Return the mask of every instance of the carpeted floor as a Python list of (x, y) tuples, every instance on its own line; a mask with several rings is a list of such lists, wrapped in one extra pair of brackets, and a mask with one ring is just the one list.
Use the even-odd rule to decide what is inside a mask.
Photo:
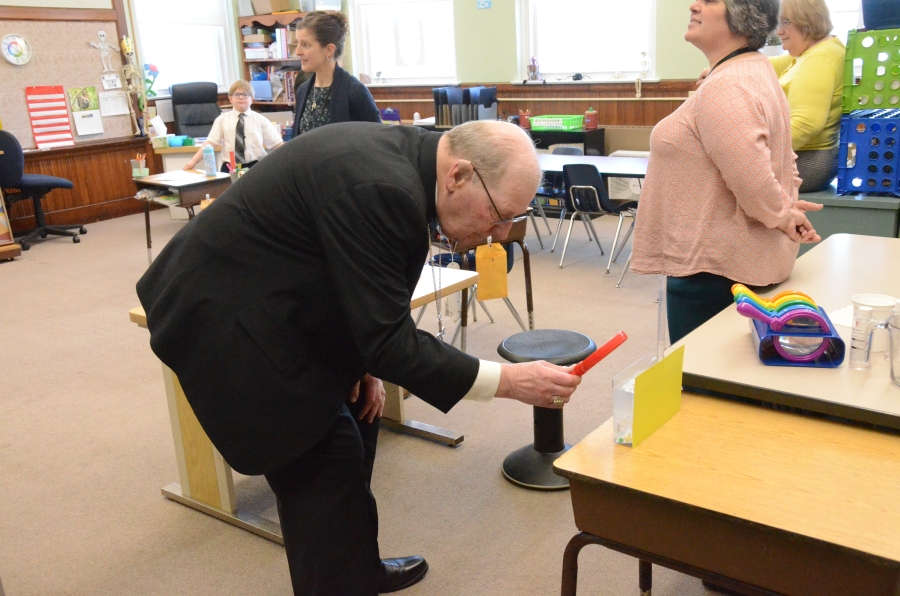
[[(282, 547), (161, 497), (160, 488), (178, 479), (160, 366), (148, 347), (148, 332), (128, 321), (128, 310), (138, 304), (133, 285), (147, 267), (143, 215), (92, 224), (78, 246), (63, 238), (38, 243), (16, 261), (0, 263), (0, 400), (0, 576), (8, 596), (107, 595), (290, 595), (286, 559)], [(465, 433), (465, 441), (455, 449), (387, 431), (381, 433), (373, 486), (379, 504), (381, 556), (424, 555), (432, 567), (424, 581), (402, 593), (410, 595), (546, 595), (559, 593), (563, 549), (575, 530), (568, 492), (532, 492), (515, 487), (502, 478), (499, 465), (508, 453), (531, 441), (531, 409), (515, 402), (462, 403), (446, 416), (413, 397), (406, 406), (409, 417)], [(605, 261), (580, 225), (574, 229), (564, 270), (557, 269), (561, 247), (552, 254), (531, 236), (536, 326), (579, 330), (600, 342), (625, 329), (631, 340), (592, 371), (565, 410), (566, 440), (575, 443), (611, 416), (611, 376), (656, 347), (656, 278), (628, 274), (620, 290), (614, 284), (631, 248), (625, 250), (609, 276), (604, 274)], [(637, 595), (637, 560), (592, 546), (581, 552), (579, 594)], [(491, 301), (492, 325), (480, 310), (469, 331), (469, 353), (494, 360), (498, 343), (520, 329), (501, 301)], [(274, 500), (261, 478), (237, 477), (236, 489), (241, 507), (272, 517)], [(653, 594), (687, 596), (707, 594), (698, 579), (655, 567)], [(156, 251), (184, 224), (170, 219), (167, 211), (154, 211), (152, 221)], [(521, 254), (510, 278), (511, 298), (525, 316)], [(617, 220), (607, 216), (595, 224), (608, 250)], [(436, 327), (433, 305), (421, 320), (423, 329)]]

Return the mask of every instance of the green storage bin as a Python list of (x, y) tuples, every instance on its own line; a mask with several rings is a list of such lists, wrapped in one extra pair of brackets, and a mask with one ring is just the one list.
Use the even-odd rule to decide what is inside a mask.
[[(886, 29), (882, 30), (851, 30), (848, 34), (844, 73), (844, 85), (842, 103), (842, 111), (845, 115), (856, 109), (883, 109), (900, 107), (900, 29)], [(857, 77), (860, 67), (853, 64), (857, 60), (861, 62), (861, 76)]]
[(546, 115), (544, 116), (534, 116), (530, 118), (531, 129), (535, 131), (581, 131), (583, 128), (584, 115)]

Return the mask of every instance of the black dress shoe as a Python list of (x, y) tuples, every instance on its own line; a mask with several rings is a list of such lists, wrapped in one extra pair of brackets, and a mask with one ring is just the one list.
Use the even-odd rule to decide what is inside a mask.
[(425, 559), (419, 556), (413, 556), (403, 558), (383, 559), (379, 573), (378, 582), (378, 593), (387, 593), (399, 591), (409, 587), (423, 579), (428, 569), (428, 565)]

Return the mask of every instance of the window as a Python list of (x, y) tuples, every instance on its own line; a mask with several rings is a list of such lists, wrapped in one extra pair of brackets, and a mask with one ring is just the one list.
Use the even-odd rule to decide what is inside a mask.
[(351, 0), (351, 31), (354, 70), (370, 75), (374, 84), (382, 83), (408, 85), (456, 82), (453, 0)]
[(527, 68), (533, 57), (537, 62), (541, 76), (549, 81), (570, 79), (577, 72), (592, 81), (645, 78), (654, 78), (653, 65), (655, 30), (655, 0), (630, 0), (626, 2), (607, 0), (521, 0), (522, 35), (520, 51), (522, 78), (527, 79)]
[(831, 14), (831, 19), (834, 26), (833, 33), (836, 37), (846, 44), (848, 31), (863, 27), (862, 20), (860, 0), (825, 0), (828, 6)]
[(235, 63), (235, 25), (230, 1), (224, 0), (132, 0), (132, 12), (138, 55), (143, 64), (155, 64), (160, 71), (153, 89), (160, 95), (167, 95), (169, 87), (173, 84), (205, 81), (214, 82), (225, 91), (237, 77)]

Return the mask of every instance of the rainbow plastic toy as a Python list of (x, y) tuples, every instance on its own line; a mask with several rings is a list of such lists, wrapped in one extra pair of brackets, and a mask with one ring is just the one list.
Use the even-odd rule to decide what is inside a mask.
[(817, 306), (812, 298), (800, 291), (788, 291), (780, 293), (770, 299), (761, 298), (742, 284), (735, 284), (732, 289), (738, 312), (751, 320), (751, 328), (760, 359), (765, 365), (780, 366), (836, 367), (842, 363), (845, 351), (845, 345), (824, 310)]

